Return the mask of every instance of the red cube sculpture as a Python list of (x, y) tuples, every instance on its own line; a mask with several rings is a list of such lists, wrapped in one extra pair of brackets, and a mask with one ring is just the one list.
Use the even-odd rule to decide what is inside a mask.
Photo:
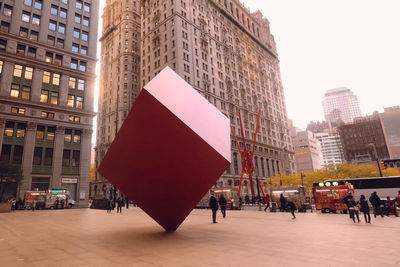
[(176, 230), (196, 205), (230, 164), (231, 155), (230, 146), (230, 124), (229, 119), (210, 103), (171, 69), (167, 67), (143, 88), (130, 112), (100, 165), (98, 171), (141, 208), (167, 231)]

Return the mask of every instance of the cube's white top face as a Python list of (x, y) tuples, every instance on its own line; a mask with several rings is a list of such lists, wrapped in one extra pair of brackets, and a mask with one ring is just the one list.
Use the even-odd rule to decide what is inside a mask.
[(228, 161), (231, 162), (230, 120), (225, 116), (215, 107), (210, 103), (169, 67), (166, 67), (143, 88), (147, 91), (161, 103), (219, 153)]

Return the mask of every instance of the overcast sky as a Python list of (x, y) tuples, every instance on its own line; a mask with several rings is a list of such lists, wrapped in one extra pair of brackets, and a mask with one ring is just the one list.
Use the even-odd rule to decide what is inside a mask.
[[(383, 106), (388, 107), (400, 104), (400, 0), (241, 0), (251, 11), (260, 10), (270, 22), (271, 31), (277, 44), (278, 53), (289, 118), (293, 119), (294, 125), (300, 128), (305, 129), (309, 121), (323, 120), (322, 98), (326, 90), (343, 86), (352, 90), (358, 97), (362, 114), (371, 114), (374, 110), (383, 111)], [(98, 92), (95, 92), (95, 107), (97, 110), (97, 98)], [(100, 15), (104, 6), (105, 1), (101, 1)], [(101, 35), (101, 21), (99, 27), (99, 39)], [(98, 56), (100, 60), (100, 46)]]
[(383, 111), (383, 106), (388, 107), (400, 104), (400, 0), (241, 0), (251, 11), (260, 10), (270, 22), (271, 31), (276, 41), (287, 105), (288, 115), (297, 127), (305, 129), (310, 120), (323, 120), (322, 98), (326, 90), (343, 86), (349, 88), (357, 95), (363, 115), (370, 114), (375, 110)]

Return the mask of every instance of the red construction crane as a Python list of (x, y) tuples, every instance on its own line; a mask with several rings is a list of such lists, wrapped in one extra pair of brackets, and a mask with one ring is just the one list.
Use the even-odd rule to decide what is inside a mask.
[[(250, 186), (252, 197), (256, 196), (255, 195), (254, 188), (254, 183), (252, 178), (255, 168), (253, 159), (254, 157), (256, 139), (259, 126), (259, 121), (261, 113), (261, 108), (259, 110), (257, 118), (257, 122), (255, 131), (251, 151), (247, 148), (245, 139), (240, 110), (238, 113), (239, 117), (241, 134), (243, 142), (243, 150), (242, 150), (235, 134), (234, 129), (231, 124), (231, 128), (232, 134), (235, 140), (236, 144), (241, 156), (242, 163), (242, 167), (239, 184), (238, 195), (240, 197), (242, 181), (244, 176), (248, 176), (250, 182)], [(259, 188), (265, 198), (265, 196), (262, 187), (260, 183), (258, 183)]]

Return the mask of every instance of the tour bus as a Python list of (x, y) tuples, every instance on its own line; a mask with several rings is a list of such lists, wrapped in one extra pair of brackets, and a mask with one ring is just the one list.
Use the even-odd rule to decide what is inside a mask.
[(359, 201), (360, 195), (365, 195), (367, 199), (368, 199), (372, 192), (377, 192), (378, 196), (383, 200), (388, 196), (393, 200), (397, 195), (400, 190), (400, 176), (391, 176), (389, 177), (377, 177), (357, 178), (353, 178), (337, 180), (328, 180), (325, 182), (344, 182), (351, 183), (354, 188), (354, 198)]
[(308, 205), (307, 199), (305, 193), (304, 187), (299, 185), (300, 186), (272, 186), (270, 192), (271, 203), (272, 202), (276, 202), (279, 209), (281, 205), (280, 202), (280, 196), (282, 193), (284, 197), (289, 201), (293, 202), (296, 206), (299, 211), (306, 211)]
[(322, 213), (328, 213), (332, 212), (341, 211), (347, 212), (347, 205), (343, 201), (344, 197), (350, 193), (354, 194), (354, 189), (352, 184), (344, 181), (325, 181), (327, 182), (314, 183), (312, 189), (315, 206), (316, 210), (321, 210)]

